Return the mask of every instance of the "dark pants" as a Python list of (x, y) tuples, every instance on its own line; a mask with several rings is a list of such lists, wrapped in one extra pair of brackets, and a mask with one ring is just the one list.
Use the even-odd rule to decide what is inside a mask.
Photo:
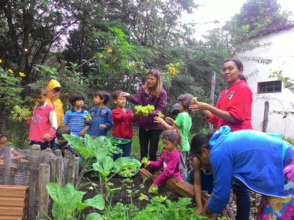
[[(139, 138), (140, 146), (141, 160), (143, 157), (147, 157), (152, 161), (156, 161), (156, 154), (157, 152), (160, 135), (162, 131), (163, 130), (150, 130), (146, 131), (145, 129), (141, 128), (139, 130)], [(149, 149), (149, 158), (148, 155), (148, 146), (150, 146)]]
[(240, 181), (234, 178), (232, 188), (235, 195), (236, 195), (236, 199), (237, 211), (236, 220), (247, 220), (249, 219), (250, 211), (250, 199), (249, 192), (246, 186)]
[(131, 153), (131, 148), (132, 142), (125, 144), (118, 144), (115, 146), (119, 148), (124, 152), (121, 154), (115, 154), (113, 155), (113, 159), (115, 160), (122, 156), (123, 157), (129, 157)]
[(40, 145), (40, 149), (43, 150), (45, 150), (47, 148), (51, 148), (52, 146), (52, 141), (50, 142), (42, 142), (34, 141), (30, 141), (30, 145)]

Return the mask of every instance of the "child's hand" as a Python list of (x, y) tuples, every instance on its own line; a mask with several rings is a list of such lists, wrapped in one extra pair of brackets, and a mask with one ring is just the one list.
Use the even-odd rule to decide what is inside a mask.
[(154, 122), (162, 124), (163, 122), (164, 124), (164, 119), (160, 117), (156, 116), (155, 118), (154, 116)]
[(150, 164), (150, 162), (147, 157), (144, 157), (141, 161), (141, 162), (144, 166), (144, 168), (148, 167)]
[(165, 119), (169, 124), (173, 125), (174, 123), (174, 119), (173, 119), (170, 117), (165, 117)]
[(86, 123), (90, 123), (91, 121), (91, 119), (87, 118), (85, 120)]
[(28, 117), (24, 117), (22, 118), (26, 121), (32, 118)]
[(152, 184), (149, 189), (148, 192), (149, 193), (158, 194), (158, 186), (154, 184)]
[(104, 124), (100, 124), (99, 127), (101, 129), (106, 129), (108, 127)]
[(79, 133), (80, 136), (84, 136), (86, 134), (87, 130), (88, 129), (82, 129)]
[(48, 140), (49, 142), (51, 138), (50, 133), (49, 135), (48, 133), (44, 135), (43, 139), (48, 142)]

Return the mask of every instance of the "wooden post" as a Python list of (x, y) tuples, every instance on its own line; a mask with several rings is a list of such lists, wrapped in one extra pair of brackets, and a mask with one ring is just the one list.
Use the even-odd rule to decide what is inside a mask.
[[(216, 81), (216, 72), (212, 72), (211, 84), (210, 97), (210, 104), (214, 106), (214, 97), (215, 93)], [(209, 124), (209, 128), (210, 132), (213, 132), (214, 128), (213, 130), (213, 125), (211, 124)]]
[(64, 173), (63, 162), (62, 153), (60, 149), (57, 149), (55, 152), (57, 157), (56, 160), (56, 174), (55, 172), (57, 183), (59, 183), (61, 185), (63, 185), (63, 171)]
[(79, 183), (78, 184), (79, 174), (79, 164), (80, 158), (79, 157), (75, 157), (75, 175), (74, 173), (75, 176), (74, 185), (77, 187)]
[(33, 145), (31, 148), (29, 156), (30, 165), (29, 169), (30, 173), (29, 182), (29, 190), (28, 213), (29, 219), (38, 219), (38, 210), (37, 208), (39, 204), (38, 198), (39, 186), (38, 182), (39, 178), (39, 174), (40, 158), (40, 146)]
[(11, 160), (10, 155), (10, 151), (11, 151), (10, 147), (5, 147), (4, 152), (4, 183), (5, 185), (9, 185), (11, 184), (10, 181), (11, 178), (9, 177), (11, 176), (10, 169)]
[(72, 155), (69, 160), (68, 164), (67, 175), (66, 179), (66, 183), (70, 183), (74, 184), (75, 180), (75, 164), (76, 160), (74, 155)]
[(265, 132), (267, 131), (268, 122), (269, 106), (269, 102), (267, 101), (265, 101), (264, 106), (264, 114), (262, 126), (262, 131)]
[(42, 163), (40, 164), (39, 175), (39, 192), (40, 190), (39, 198), (40, 196), (39, 203), (39, 214), (40, 218), (42, 218), (46, 217), (46, 214), (48, 214), (49, 196), (46, 186), (49, 183), (50, 179), (50, 166), (47, 164)]

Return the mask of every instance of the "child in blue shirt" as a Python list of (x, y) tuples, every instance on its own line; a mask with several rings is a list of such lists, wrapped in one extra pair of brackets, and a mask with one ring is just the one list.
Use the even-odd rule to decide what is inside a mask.
[(79, 94), (73, 94), (70, 98), (70, 103), (72, 104), (73, 108), (65, 113), (64, 120), (64, 124), (69, 126), (70, 128), (71, 134), (75, 136), (80, 137), (85, 135), (89, 127), (89, 122), (90, 122), (86, 117), (89, 113), (89, 112), (83, 109), (84, 102), (84, 98), (83, 95)]
[(107, 107), (105, 106), (107, 103), (109, 99), (110, 95), (108, 92), (104, 91), (99, 91), (94, 94), (93, 101), (95, 105), (90, 109), (90, 113), (92, 118), (88, 132), (88, 134), (95, 138), (95, 137), (102, 136), (107, 136), (108, 132), (111, 128), (113, 125), (112, 115), (111, 110)]

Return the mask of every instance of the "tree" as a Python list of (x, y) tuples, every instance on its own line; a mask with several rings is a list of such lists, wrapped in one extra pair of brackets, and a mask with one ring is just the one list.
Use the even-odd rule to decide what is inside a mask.
[(289, 14), (281, 11), (281, 7), (276, 0), (248, 0), (242, 7), (240, 13), (236, 15), (225, 25), (224, 29), (229, 32), (229, 36), (231, 48), (234, 54), (238, 53), (241, 50), (247, 49), (251, 49), (259, 45), (252, 41), (249, 44), (249, 40), (252, 40), (257, 37), (273, 31), (278, 30), (284, 27), (289, 24)]

